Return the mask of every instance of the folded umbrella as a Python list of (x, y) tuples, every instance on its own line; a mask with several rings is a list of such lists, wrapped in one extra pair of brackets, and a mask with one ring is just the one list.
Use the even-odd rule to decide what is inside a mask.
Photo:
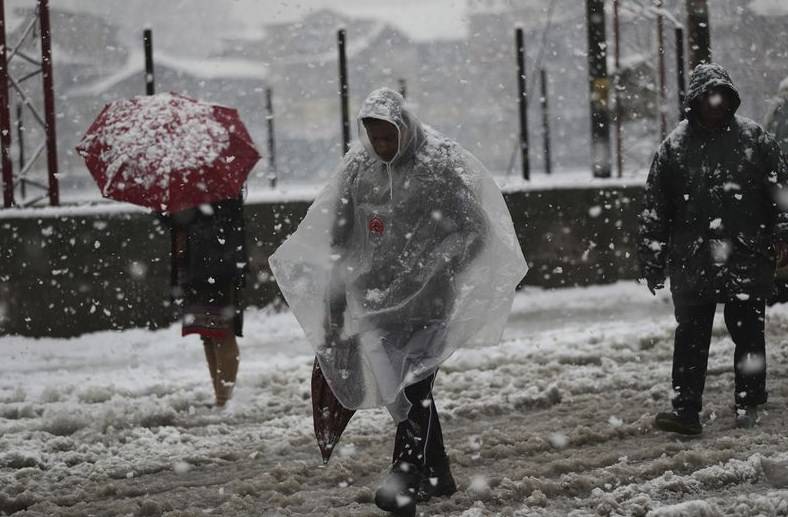
[(346, 408), (338, 401), (323, 375), (317, 357), (314, 363), (312, 377), (312, 394), (314, 429), (324, 464), (327, 464), (336, 445), (355, 411)]

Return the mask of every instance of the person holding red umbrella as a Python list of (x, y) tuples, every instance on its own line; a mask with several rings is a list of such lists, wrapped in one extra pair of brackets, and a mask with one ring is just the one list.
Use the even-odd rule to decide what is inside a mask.
[(201, 335), (212, 381), (217, 406), (224, 406), (231, 396), (238, 369), (239, 355), (236, 336), (241, 336), (243, 326), (241, 294), (248, 261), (243, 220), (241, 189), (249, 173), (260, 157), (236, 110), (204, 103), (176, 94), (167, 93), (115, 101), (107, 105), (90, 127), (77, 148), (105, 197), (148, 207), (160, 215), (172, 230), (172, 278), (174, 298), (183, 306), (183, 335), (196, 334)]
[(175, 235), (173, 287), (174, 298), (183, 305), (183, 335), (197, 334), (201, 337), (218, 407), (223, 407), (232, 396), (239, 365), (239, 352), (236, 336), (243, 336), (243, 306), (241, 294), (248, 262), (244, 225), (242, 200), (238, 198), (218, 202), (176, 212), (167, 218)]

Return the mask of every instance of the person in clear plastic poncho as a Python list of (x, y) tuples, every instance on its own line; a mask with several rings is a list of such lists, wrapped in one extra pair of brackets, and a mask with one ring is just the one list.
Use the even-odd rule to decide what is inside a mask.
[[(418, 498), (454, 491), (431, 391), (437, 369), (458, 347), (497, 343), (509, 313), (516, 286), (528, 270), (502, 195), (485, 167), (462, 147), (422, 123), (405, 108), (402, 96), (384, 87), (369, 94), (358, 115), (359, 142), (348, 151), (337, 173), (313, 203), (297, 231), (270, 258), (271, 269), (286, 299), (316, 351), (321, 368), (336, 398), (349, 409), (385, 406), (399, 424), (391, 477), (412, 494), (418, 483), (426, 484)], [(386, 509), (385, 494), (379, 491), (375, 500)], [(427, 482), (438, 477), (438, 484)]]

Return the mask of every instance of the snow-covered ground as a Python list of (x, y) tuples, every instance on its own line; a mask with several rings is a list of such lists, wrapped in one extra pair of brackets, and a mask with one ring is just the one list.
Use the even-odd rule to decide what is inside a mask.
[[(460, 350), (438, 374), (435, 393), (459, 491), (453, 496), (418, 507), (424, 516), (549, 516), (622, 515), (647, 516), (788, 515), (788, 448), (786, 400), (788, 390), (788, 305), (768, 310), (770, 403), (757, 429), (744, 431), (733, 427), (732, 344), (720, 319), (715, 322), (701, 438), (684, 439), (653, 430), (653, 413), (668, 408), (673, 323), (668, 295), (652, 298), (643, 286), (625, 284), (554, 291), (527, 290), (519, 294), (502, 343), (491, 347)], [(331, 463), (324, 468), (313, 436), (309, 392), (312, 355), (292, 314), (249, 310), (236, 398), (228, 411), (210, 409), (211, 393), (199, 339), (180, 337), (178, 326), (160, 331), (102, 332), (71, 340), (0, 337), (0, 513), (28, 516), (266, 516), (292, 515), (381, 516), (372, 503), (374, 487), (388, 464), (395, 426), (384, 411), (361, 411), (354, 416)]]

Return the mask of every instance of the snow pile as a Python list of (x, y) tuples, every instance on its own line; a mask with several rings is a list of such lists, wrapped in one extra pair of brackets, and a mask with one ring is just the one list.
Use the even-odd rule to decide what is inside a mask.
[[(690, 440), (654, 430), (653, 415), (669, 407), (673, 321), (671, 304), (630, 283), (593, 288), (546, 291), (527, 289), (518, 295), (501, 345), (459, 350), (438, 373), (434, 392), (458, 493), (417, 506), (420, 513), (434, 517), (668, 516), (788, 516), (788, 454), (785, 435), (788, 357), (788, 305), (771, 308), (767, 311), (769, 406), (755, 430), (734, 429), (732, 345), (720, 313), (715, 321), (702, 419), (703, 436)], [(385, 410), (359, 411), (352, 419), (329, 466), (323, 467), (312, 429), (310, 383), (314, 354), (290, 312), (248, 311), (236, 395), (232, 408), (222, 411), (211, 408), (211, 388), (199, 338), (181, 338), (179, 326), (159, 331), (102, 332), (71, 340), (0, 337), (4, 360), (0, 362), (0, 513), (29, 517), (42, 515), (281, 516), (375, 516), (374, 491), (389, 465), (395, 426)]]
[(101, 147), (101, 161), (107, 164), (106, 175), (107, 181), (102, 191), (107, 194), (117, 173), (122, 170), (121, 176), (124, 181), (140, 184), (147, 188), (157, 183), (162, 189), (167, 187), (169, 174), (175, 170), (197, 170), (211, 165), (229, 147), (229, 133), (214, 116), (213, 107), (176, 94), (164, 93), (152, 96), (139, 96), (114, 102), (104, 111), (96, 133), (87, 136), (80, 145), (80, 150), (84, 155), (97, 142)]
[(718, 517), (720, 514), (719, 510), (709, 503), (701, 500), (694, 500), (663, 507), (648, 513), (646, 517)]

